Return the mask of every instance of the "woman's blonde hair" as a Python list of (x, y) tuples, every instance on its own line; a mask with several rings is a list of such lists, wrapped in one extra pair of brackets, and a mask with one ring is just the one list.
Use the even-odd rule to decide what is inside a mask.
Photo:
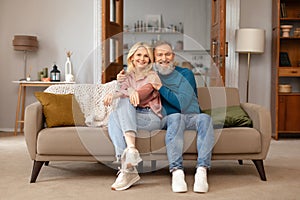
[(138, 48), (143, 47), (146, 49), (150, 60), (149, 59), (149, 64), (144, 71), (145, 74), (151, 70), (152, 70), (152, 64), (154, 60), (153, 57), (153, 50), (151, 46), (147, 43), (143, 42), (137, 42), (137, 43), (133, 45), (129, 51), (128, 55), (127, 56), (127, 63), (128, 67), (127, 68), (127, 72), (133, 72), (135, 71), (135, 67), (132, 62), (131, 59), (134, 54), (138, 49)]

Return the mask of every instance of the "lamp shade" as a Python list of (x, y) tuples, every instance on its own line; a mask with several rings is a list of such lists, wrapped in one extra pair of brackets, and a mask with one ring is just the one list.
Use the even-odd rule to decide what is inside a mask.
[(262, 53), (264, 52), (265, 44), (265, 30), (261, 29), (251, 28), (244, 28), (236, 30), (236, 52), (243, 53)]
[(36, 36), (20, 35), (15, 35), (13, 41), (14, 50), (21, 51), (37, 51), (38, 47), (38, 41)]

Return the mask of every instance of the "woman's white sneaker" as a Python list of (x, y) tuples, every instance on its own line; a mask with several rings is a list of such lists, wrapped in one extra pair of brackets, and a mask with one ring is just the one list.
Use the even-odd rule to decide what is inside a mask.
[(134, 184), (139, 180), (140, 180), (140, 176), (138, 174), (137, 170), (134, 168), (130, 169), (132, 170), (122, 170), (122, 169), (118, 172), (118, 176), (115, 182), (112, 184), (111, 189), (114, 190), (120, 191), (125, 190), (132, 186)]

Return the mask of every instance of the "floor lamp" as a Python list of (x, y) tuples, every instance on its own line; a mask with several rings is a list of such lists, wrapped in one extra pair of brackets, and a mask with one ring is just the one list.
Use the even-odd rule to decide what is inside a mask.
[(13, 40), (13, 44), (14, 50), (19, 51), (23, 51), (24, 53), (24, 78), (20, 79), (21, 80), (27, 80), (27, 77), (30, 75), (28, 74), (27, 73), (27, 53), (29, 52), (33, 52), (37, 51), (38, 47), (38, 41), (36, 36), (20, 35), (15, 35)]
[(244, 28), (236, 30), (236, 52), (240, 53), (244, 53), (248, 55), (248, 68), (247, 87), (246, 102), (248, 102), (249, 98), (249, 89), (250, 69), (250, 60), (251, 54), (260, 54), (264, 53), (265, 43), (265, 30), (261, 29), (253, 28)]

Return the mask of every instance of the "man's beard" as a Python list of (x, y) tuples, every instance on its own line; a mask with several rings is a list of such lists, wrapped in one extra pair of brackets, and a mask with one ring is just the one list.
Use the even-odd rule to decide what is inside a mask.
[(155, 63), (153, 66), (156, 72), (157, 71), (159, 74), (164, 75), (168, 75), (172, 73), (174, 71), (175, 67), (174, 62), (170, 62), (170, 63), (167, 67), (163, 66), (162, 67), (159, 63)]

